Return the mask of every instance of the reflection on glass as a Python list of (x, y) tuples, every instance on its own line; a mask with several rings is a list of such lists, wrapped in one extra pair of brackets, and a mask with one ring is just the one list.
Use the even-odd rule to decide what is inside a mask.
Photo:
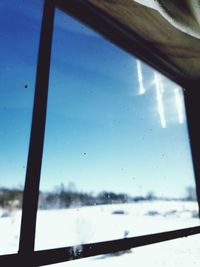
[(25, 177), (29, 140), (34, 91), (35, 75), (39, 38), (42, 7), (42, 2), (38, 0), (36, 1), (1, 0), (0, 5), (0, 124), (1, 122), (0, 131), (0, 254), (4, 254), (13, 253), (18, 251), (23, 188)]
[(107, 41), (100, 36), (61, 12), (57, 10), (56, 15), (52, 55), (46, 131), (41, 180), (39, 209), (37, 218), (36, 249), (44, 249), (95, 242), (158, 232), (197, 225), (197, 205), (195, 201), (194, 181), (184, 108), (182, 89), (161, 75)]

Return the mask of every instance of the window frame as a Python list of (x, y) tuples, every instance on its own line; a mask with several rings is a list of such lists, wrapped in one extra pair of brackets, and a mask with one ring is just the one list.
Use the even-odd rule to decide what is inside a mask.
[(189, 134), (190, 139), (197, 194), (197, 200), (200, 208), (200, 141), (199, 143), (200, 130), (197, 126), (196, 115), (199, 109), (198, 96), (198, 81), (185, 78), (182, 73), (178, 70), (160, 53), (153, 47), (139, 37), (117, 21), (108, 17), (105, 13), (98, 10), (91, 4), (87, 1), (77, 0), (44, 0), (44, 8), (41, 29), (40, 42), (37, 67), (35, 93), (31, 132), (25, 184), (23, 199), (22, 216), (19, 249), (18, 253), (14, 254), (0, 256), (0, 265), (5, 266), (12, 266), (16, 264), (20, 266), (38, 266), (64, 262), (66, 261), (125, 250), (132, 248), (156, 243), (196, 234), (200, 234), (200, 226), (141, 236), (97, 243), (81, 245), (81, 252), (75, 253), (73, 247), (68, 247), (36, 251), (34, 249), (36, 223), (36, 219), (38, 206), (39, 188), (44, 140), (47, 102), (52, 40), (55, 10), (57, 8), (74, 17), (97, 31), (106, 38), (129, 53), (139, 58), (184, 88), (184, 95)]

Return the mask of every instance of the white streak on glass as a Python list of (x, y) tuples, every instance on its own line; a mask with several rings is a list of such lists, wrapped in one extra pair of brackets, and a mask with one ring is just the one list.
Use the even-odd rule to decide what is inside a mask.
[(178, 120), (180, 124), (183, 124), (184, 122), (184, 114), (183, 101), (183, 97), (181, 92), (181, 88), (177, 87), (174, 89), (175, 97), (176, 107), (178, 116)]
[(138, 77), (139, 89), (139, 94), (141, 95), (145, 93), (145, 90), (143, 82), (142, 66), (141, 62), (138, 60), (136, 60), (137, 70)]
[(163, 99), (163, 95), (164, 89), (161, 77), (157, 72), (154, 72), (154, 78), (156, 93), (157, 106), (159, 115), (162, 128), (166, 128), (166, 121), (164, 108)]

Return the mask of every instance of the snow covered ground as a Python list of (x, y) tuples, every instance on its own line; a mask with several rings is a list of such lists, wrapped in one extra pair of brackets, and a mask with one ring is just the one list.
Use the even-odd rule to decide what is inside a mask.
[[(36, 250), (75, 245), (86, 243), (103, 241), (135, 236), (171, 230), (199, 225), (199, 220), (197, 217), (197, 204), (194, 202), (170, 201), (144, 201), (138, 203), (106, 205), (58, 210), (39, 210), (37, 220), (36, 238), (35, 247)], [(51, 265), (52, 266), (65, 266), (74, 267), (85, 266), (89, 267), (120, 266), (127, 266), (135, 264), (139, 266), (169, 266), (167, 267), (180, 266), (185, 267), (200, 266), (200, 235), (196, 235), (191, 237), (174, 240), (148, 246), (133, 249), (128, 253), (124, 253), (120, 255), (106, 255), (73, 261), (66, 263)], [(0, 254), (17, 253), (18, 247), (21, 211), (15, 211), (10, 216), (6, 216), (5, 210), (0, 210)]]

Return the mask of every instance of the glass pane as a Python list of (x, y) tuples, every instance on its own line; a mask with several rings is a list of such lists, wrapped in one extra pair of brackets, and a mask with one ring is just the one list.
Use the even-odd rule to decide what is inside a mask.
[(57, 11), (53, 43), (46, 131), (42, 170), (39, 209), (37, 221), (36, 249), (43, 249), (115, 239), (157, 232), (191, 226), (199, 223), (197, 217), (197, 205), (194, 192), (194, 181), (183, 99), (182, 89), (161, 75), (107, 41), (97, 34), (60, 11)]
[(18, 251), (18, 247), (20, 227), (22, 198), (25, 177), (32, 112), (36, 68), (42, 10), (42, 1), (32, 1), (26, 0), (22, 1), (16, 0), (9, 1), (5, 0), (1, 0), (0, 3), (0, 120), (1, 124), (0, 131), (0, 227), (0, 254), (13, 253)]

